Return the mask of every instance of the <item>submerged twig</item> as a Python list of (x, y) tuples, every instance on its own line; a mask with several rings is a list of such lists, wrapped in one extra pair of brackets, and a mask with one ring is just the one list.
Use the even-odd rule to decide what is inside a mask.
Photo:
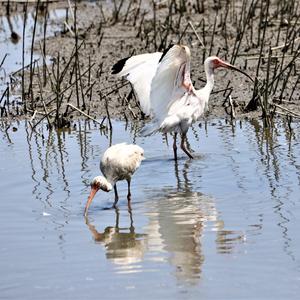
[(71, 103), (67, 103), (67, 106), (69, 106), (76, 110), (77, 111), (81, 114), (95, 122), (101, 125), (102, 127), (103, 125), (99, 121), (87, 114), (72, 104)]

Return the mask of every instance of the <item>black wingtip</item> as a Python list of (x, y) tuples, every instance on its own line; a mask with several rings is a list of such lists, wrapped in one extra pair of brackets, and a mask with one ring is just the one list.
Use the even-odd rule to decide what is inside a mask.
[(120, 60), (115, 64), (114, 64), (112, 68), (112, 73), (110, 74), (117, 74), (122, 71), (123, 68), (126, 62), (131, 56), (124, 58)]
[(160, 56), (159, 64), (161, 62), (163, 58), (167, 53), (174, 45), (175, 44), (170, 44), (169, 47), (166, 48), (163, 52), (161, 58)]

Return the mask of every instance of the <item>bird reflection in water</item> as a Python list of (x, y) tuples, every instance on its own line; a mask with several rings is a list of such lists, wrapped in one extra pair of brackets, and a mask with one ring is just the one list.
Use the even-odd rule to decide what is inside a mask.
[[(118, 207), (115, 210), (115, 226), (109, 226), (105, 228), (103, 232), (99, 232), (94, 225), (90, 223), (88, 216), (85, 218), (87, 226), (91, 232), (96, 243), (100, 243), (105, 247), (106, 251), (106, 258), (110, 260), (114, 263), (118, 265), (128, 266), (129, 265), (135, 264), (141, 261), (144, 255), (146, 248), (146, 241), (147, 235), (135, 233), (135, 228), (133, 224), (133, 218), (131, 209), (128, 209), (130, 223), (130, 227), (119, 227), (119, 219), (120, 215)], [(122, 271), (127, 272), (134, 272), (139, 270), (132, 268), (130, 270), (126, 268), (119, 271), (122, 272)]]
[(202, 267), (205, 257), (202, 247), (204, 231), (206, 235), (210, 232), (216, 232), (216, 247), (218, 253), (231, 253), (237, 240), (241, 242), (241, 237), (240, 233), (224, 230), (224, 222), (222, 221), (215, 206), (214, 199), (201, 193), (192, 190), (192, 183), (188, 180), (189, 168), (192, 161), (186, 161), (183, 167), (182, 172), (183, 181), (180, 177), (178, 165), (175, 161), (175, 173), (177, 181), (177, 188), (165, 188), (149, 202), (149, 223), (146, 229), (149, 237), (148, 243), (149, 251), (155, 251), (159, 257), (160, 252), (169, 252), (168, 260), (171, 265), (175, 266), (174, 274), (178, 281), (196, 285), (201, 277)]
[(180, 283), (196, 285), (201, 277), (202, 266), (205, 261), (205, 256), (203, 244), (203, 236), (212, 234), (216, 249), (209, 249), (216, 252), (229, 254), (233, 252), (236, 244), (243, 241), (243, 235), (239, 232), (226, 230), (215, 205), (214, 199), (199, 192), (193, 190), (192, 184), (188, 178), (191, 161), (186, 161), (180, 173), (177, 162), (175, 162), (175, 173), (177, 181), (177, 188), (165, 187), (145, 203), (149, 206), (147, 210), (148, 223), (144, 228), (144, 234), (135, 233), (132, 212), (129, 207), (130, 227), (119, 227), (119, 210), (115, 209), (116, 218), (115, 226), (107, 226), (103, 232), (98, 232), (95, 226), (86, 217), (86, 223), (93, 236), (95, 242), (102, 244), (106, 250), (106, 257), (118, 266), (118, 273), (142, 272), (141, 263), (144, 259), (145, 252), (152, 252), (148, 258), (158, 264), (158, 270), (167, 262), (174, 267), (174, 275)]

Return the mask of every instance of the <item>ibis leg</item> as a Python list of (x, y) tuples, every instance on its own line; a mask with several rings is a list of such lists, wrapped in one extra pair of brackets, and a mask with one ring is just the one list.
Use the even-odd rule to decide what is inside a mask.
[(131, 199), (131, 190), (130, 189), (131, 179), (127, 179), (128, 187), (128, 191), (127, 198), (129, 202)]
[(131, 212), (131, 191), (130, 189), (131, 179), (127, 179), (128, 187), (128, 192), (127, 196), (128, 202), (128, 211)]
[(173, 146), (174, 156), (174, 160), (177, 161), (177, 145), (176, 144), (177, 134), (175, 131), (174, 136)]
[(185, 140), (186, 142), (186, 134), (182, 134), (181, 139), (181, 149), (190, 157), (188, 158), (193, 158), (193, 157), (192, 155), (186, 147)]
[(117, 187), (115, 183), (114, 187), (115, 199), (113, 206), (114, 207), (116, 207), (116, 205), (119, 199), (118, 194)]

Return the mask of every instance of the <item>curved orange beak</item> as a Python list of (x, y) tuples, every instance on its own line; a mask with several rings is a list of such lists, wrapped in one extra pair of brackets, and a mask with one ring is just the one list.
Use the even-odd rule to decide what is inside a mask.
[(253, 83), (255, 81), (245, 72), (232, 65), (221, 60), (219, 60), (217, 67), (222, 67), (234, 70), (239, 72), (243, 74), (249, 78)]
[(95, 186), (91, 186), (91, 190), (86, 204), (84, 212), (84, 216), (87, 216), (88, 210), (89, 207), (95, 195), (99, 189), (99, 188)]

